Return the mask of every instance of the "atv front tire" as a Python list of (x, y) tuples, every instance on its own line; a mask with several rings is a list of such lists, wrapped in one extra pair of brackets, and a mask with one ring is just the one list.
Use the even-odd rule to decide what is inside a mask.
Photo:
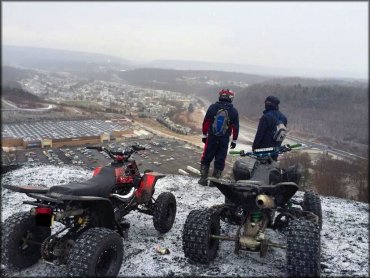
[(321, 231), (322, 225), (322, 212), (321, 201), (319, 196), (316, 192), (310, 191), (308, 191), (304, 193), (303, 202), (303, 210), (311, 212), (318, 216), (318, 224)]
[(67, 262), (68, 270), (68, 275), (71, 277), (116, 277), (118, 274), (121, 267), (123, 256), (123, 245), (122, 238), (114, 231), (106, 228), (97, 227), (91, 228), (81, 234), (70, 251)]
[(169, 231), (172, 227), (176, 216), (176, 198), (172, 193), (168, 192), (162, 192), (158, 197), (155, 202), (154, 206), (153, 215), (153, 222), (155, 229), (161, 233), (165, 233)]
[(197, 262), (205, 264), (209, 263), (216, 258), (219, 245), (219, 239), (211, 238), (210, 239), (210, 235), (220, 235), (220, 216), (212, 210), (192, 210), (189, 214), (185, 222), (183, 232), (182, 238), (183, 244), (183, 249), (185, 257), (189, 258), (192, 262)]
[[(51, 233), (50, 227), (38, 226), (36, 225), (35, 216), (33, 216), (28, 212), (18, 212), (6, 219), (2, 225), (2, 262), (9, 270), (17, 270), (29, 267), (35, 264), (41, 257), (41, 244)], [(38, 242), (39, 244), (35, 243), (33, 242)]]
[(287, 251), (286, 255), (287, 259), (287, 271), (289, 277), (320, 277), (320, 233), (317, 225), (305, 219), (295, 219), (290, 222), (287, 231)]

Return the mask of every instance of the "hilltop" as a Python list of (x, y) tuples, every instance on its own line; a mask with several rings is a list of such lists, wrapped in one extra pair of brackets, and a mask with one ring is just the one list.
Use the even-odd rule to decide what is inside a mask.
[[(174, 175), (170, 175), (158, 181), (156, 189), (156, 195), (163, 191), (171, 191), (177, 197), (177, 215), (174, 226), (170, 232), (162, 235), (157, 232), (152, 225), (152, 220), (150, 216), (137, 213), (130, 214), (127, 218), (131, 224), (128, 239), (124, 241), (124, 259), (119, 276), (177, 276), (184, 275), (188, 276), (205, 275), (222, 277), (239, 275), (244, 277), (269, 276), (285, 276), (285, 251), (281, 249), (270, 249), (266, 258), (260, 258), (257, 254), (244, 252), (237, 256), (233, 253), (234, 247), (233, 243), (225, 241), (220, 244), (220, 248), (217, 259), (209, 265), (196, 265), (190, 264), (183, 254), (181, 241), (183, 224), (189, 212), (194, 209), (207, 207), (224, 202), (224, 197), (216, 188), (200, 187), (194, 178)], [(321, 233), (321, 263), (322, 275), (327, 277), (350, 276), (369, 276), (368, 264), (369, 256), (368, 247), (369, 241), (368, 234), (369, 208), (368, 204), (331, 197), (321, 197), (323, 212), (323, 225)], [(14, 185), (37, 184), (48, 186), (86, 180), (91, 177), (92, 173), (81, 168), (68, 166), (63, 167), (49, 166), (43, 166), (34, 168), (25, 167), (8, 173), (2, 176), (2, 183), (10, 183)], [(62, 266), (55, 266), (41, 262), (23, 271), (10, 274), (5, 272), (5, 277), (28, 277), (32, 276), (57, 277), (66, 275), (66, 269)], [(25, 200), (30, 198), (22, 194), (2, 189), (2, 221), (15, 212), (29, 210), (30, 206), (20, 204)], [(221, 232), (230, 234), (235, 233), (235, 227), (221, 222)], [(170, 249), (170, 255), (160, 255), (154, 250), (157, 245)], [(284, 242), (284, 235), (271, 230), (267, 235), (276, 237), (278, 241)], [(302, 198), (302, 192), (297, 192), (297, 198)], [(62, 228), (57, 225), (56, 229)]]

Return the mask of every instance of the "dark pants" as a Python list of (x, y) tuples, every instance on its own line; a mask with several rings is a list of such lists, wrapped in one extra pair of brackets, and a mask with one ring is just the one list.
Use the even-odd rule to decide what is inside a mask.
[(214, 164), (214, 168), (218, 170), (223, 171), (225, 166), (225, 161), (227, 154), (228, 149), (229, 137), (220, 137), (209, 135), (205, 144), (203, 154), (201, 160), (201, 164), (208, 166), (209, 166), (213, 159), (215, 159)]

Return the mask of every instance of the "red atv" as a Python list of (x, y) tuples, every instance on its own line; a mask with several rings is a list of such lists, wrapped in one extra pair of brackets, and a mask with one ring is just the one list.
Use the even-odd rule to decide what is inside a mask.
[[(137, 145), (133, 145), (122, 152), (114, 152), (104, 147), (86, 147), (105, 152), (114, 160), (110, 165), (96, 168), (92, 178), (83, 182), (55, 186), (48, 188), (29, 186), (22, 187), (7, 185), (2, 186), (8, 189), (26, 194), (37, 200), (22, 202), (34, 206), (30, 211), (16, 213), (5, 220), (2, 226), (2, 260), (8, 269), (23, 269), (36, 263), (40, 257), (49, 262), (67, 265), (69, 275), (81, 277), (112, 277), (117, 276), (121, 267), (123, 256), (123, 241), (121, 237), (124, 237), (129, 225), (121, 222), (124, 216), (133, 210), (152, 215), (155, 229), (162, 233), (166, 233), (172, 228), (176, 213), (176, 200), (174, 195), (169, 192), (161, 193), (155, 200), (153, 196), (157, 180), (165, 175), (147, 170), (142, 176), (135, 161), (130, 159), (131, 155), (146, 148)], [(55, 220), (61, 223), (65, 226), (56, 233), (51, 234), (51, 228)]]

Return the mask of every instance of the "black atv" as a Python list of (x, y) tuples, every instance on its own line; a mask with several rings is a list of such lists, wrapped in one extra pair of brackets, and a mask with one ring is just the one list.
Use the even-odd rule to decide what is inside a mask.
[[(121, 152), (114, 152), (104, 147), (86, 147), (106, 152), (113, 160), (110, 165), (96, 168), (91, 179), (83, 182), (55, 186), (48, 188), (29, 186), (19, 186), (3, 185), (4, 188), (23, 193), (36, 200), (22, 202), (34, 206), (30, 211), (16, 213), (5, 220), (2, 226), (2, 261), (9, 270), (26, 268), (36, 263), (41, 257), (48, 262), (67, 265), (68, 275), (79, 277), (113, 277), (117, 276), (121, 267), (123, 256), (123, 242), (122, 238), (127, 236), (129, 223), (122, 221), (124, 216), (133, 210), (152, 215), (154, 227), (161, 233), (166, 233), (171, 229), (175, 219), (176, 211), (176, 200), (173, 194), (169, 192), (163, 192), (155, 200), (153, 197), (156, 181), (166, 175), (146, 170), (141, 176), (135, 160), (130, 159), (132, 154), (145, 149), (138, 145), (134, 145)], [(50, 230), (55, 221), (59, 222), (64, 225), (62, 229), (52, 235)]]
[[(265, 257), (270, 247), (286, 248), (287, 272), (289, 276), (320, 276), (320, 233), (322, 217), (320, 198), (315, 192), (305, 192), (302, 203), (292, 199), (297, 190), (300, 177), (300, 167), (290, 167), (285, 171), (280, 169), (277, 162), (272, 159), (271, 155), (283, 153), (301, 145), (297, 144), (293, 146), (288, 145), (274, 148), (259, 149), (254, 152), (233, 151), (229, 153), (252, 158), (255, 162), (250, 165), (240, 161), (235, 163), (233, 168), (234, 180), (208, 178), (225, 196), (225, 204), (216, 205), (208, 209), (193, 210), (189, 214), (184, 225), (183, 234), (183, 249), (186, 257), (193, 262), (208, 263), (216, 258), (220, 240), (235, 241), (235, 254), (242, 250), (259, 252), (261, 257)], [(266, 238), (265, 231), (268, 228), (283, 230), (287, 237), (287, 244), (281, 244), (273, 242)], [(220, 219), (230, 224), (237, 225), (236, 236), (220, 235)]]

